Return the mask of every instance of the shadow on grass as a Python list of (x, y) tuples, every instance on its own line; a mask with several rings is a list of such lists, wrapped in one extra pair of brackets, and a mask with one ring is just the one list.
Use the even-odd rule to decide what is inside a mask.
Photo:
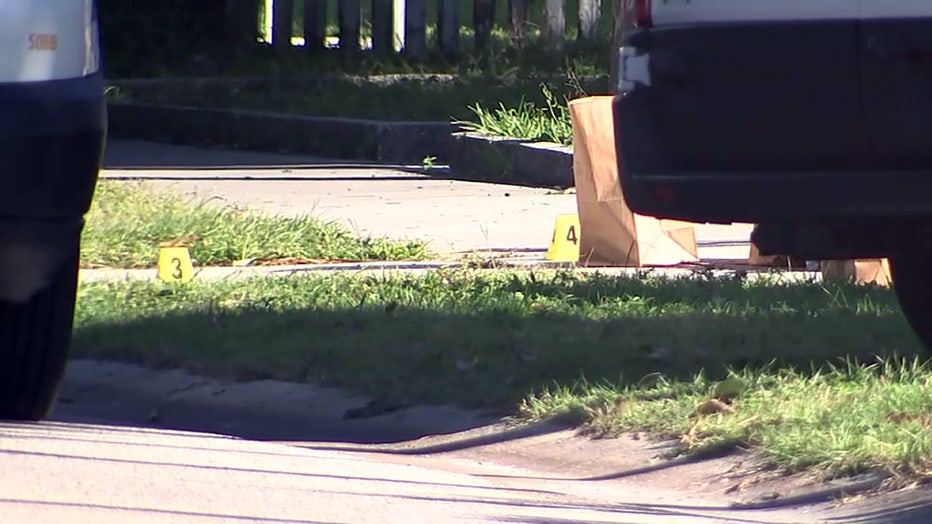
[[(362, 286), (364, 294), (357, 307), (335, 306), (324, 295), (327, 291), (295, 277), (273, 287), (236, 292), (205, 286), (202, 291), (146, 287), (125, 294), (132, 305), (116, 311), (89, 299), (78, 315), (74, 347), (76, 356), (143, 364), (155, 368), (181, 367), (198, 374), (240, 381), (272, 379), (343, 387), (364, 394), (388, 409), (374, 411), (373, 416), (417, 404), (451, 404), (509, 414), (527, 396), (549, 388), (601, 383), (624, 387), (655, 373), (686, 381), (701, 371), (715, 379), (729, 367), (792, 366), (804, 369), (837, 361), (845, 356), (872, 362), (878, 355), (915, 355), (921, 350), (889, 290), (843, 284), (749, 284), (734, 280), (643, 280), (605, 277), (561, 279), (505, 278), (477, 284), (465, 296), (456, 292), (465, 281), (450, 281), (441, 291), (450, 295), (441, 298), (419, 288), (418, 280), (403, 281), (379, 291), (349, 278), (336, 288)], [(355, 289), (339, 289), (352, 297)]]

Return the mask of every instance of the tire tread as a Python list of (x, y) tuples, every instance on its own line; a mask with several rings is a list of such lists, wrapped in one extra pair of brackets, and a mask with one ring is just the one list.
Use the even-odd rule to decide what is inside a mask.
[(22, 420), (39, 420), (45, 417), (54, 405), (59, 383), (65, 370), (73, 325), (77, 284), (78, 260), (76, 255), (64, 264), (48, 287), (42, 290), (27, 303), (20, 304), (5, 302), (0, 303), (0, 388), (0, 418)]

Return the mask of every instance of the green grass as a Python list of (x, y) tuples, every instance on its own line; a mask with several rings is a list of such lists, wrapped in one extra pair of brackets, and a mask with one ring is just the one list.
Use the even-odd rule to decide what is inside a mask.
[(565, 96), (561, 102), (548, 88), (544, 87), (541, 90), (544, 100), (544, 105), (540, 106), (528, 100), (522, 100), (514, 107), (508, 107), (500, 101), (498, 108), (489, 110), (477, 103), (469, 108), (474, 113), (474, 120), (456, 121), (465, 130), (494, 136), (552, 142), (571, 146), (573, 139), (573, 128)]
[(539, 40), (539, 30), (531, 29), (528, 40), (524, 45), (516, 46), (508, 32), (500, 28), (493, 29), (487, 48), (481, 51), (473, 49), (473, 33), (468, 29), (461, 31), (461, 56), (453, 61), (441, 54), (435, 41), (436, 27), (427, 26), (428, 50), (426, 55), (418, 59), (394, 54), (386, 55), (369, 52), (346, 52), (331, 50), (309, 56), (300, 48), (292, 48), (290, 52), (273, 55), (260, 48), (244, 54), (227, 72), (227, 76), (255, 75), (310, 76), (336, 73), (358, 76), (390, 74), (452, 74), (462, 77), (499, 77), (526, 78), (564, 76), (602, 77), (608, 75), (611, 46), (607, 38), (597, 43), (569, 41), (559, 50)]
[(700, 454), (743, 447), (761, 452), (769, 463), (789, 472), (807, 469), (831, 477), (880, 469), (906, 478), (927, 477), (932, 471), (932, 368), (924, 361), (888, 357), (871, 364), (847, 360), (818, 370), (775, 368), (760, 370), (745, 369), (734, 374), (747, 387), (726, 410), (698, 415), (696, 410), (714, 398), (716, 382), (700, 375), (690, 381), (659, 381), (646, 387), (582, 384), (552, 388), (525, 401), (520, 412), (528, 418), (568, 415), (584, 422), (595, 435), (610, 436), (629, 431), (645, 431), (657, 437), (679, 438), (689, 453)]
[[(208, 107), (274, 110), (302, 114), (407, 121), (429, 120), (442, 121), (475, 119), (474, 108), (522, 107), (524, 103), (546, 108), (548, 100), (541, 90), (542, 83), (559, 100), (582, 93), (603, 94), (608, 90), (608, 70), (611, 46), (605, 42), (595, 45), (571, 41), (559, 51), (541, 44), (534, 35), (540, 31), (532, 28), (530, 41), (523, 47), (515, 46), (505, 30), (495, 28), (488, 49), (476, 54), (465, 44), (462, 59), (451, 61), (435, 52), (417, 61), (398, 56), (369, 53), (324, 52), (310, 55), (297, 48), (285, 53), (274, 54), (261, 47), (244, 51), (231, 63), (222, 66), (212, 75), (219, 78), (256, 77), (270, 79), (272, 85), (244, 87), (193, 86), (145, 88), (114, 83), (117, 88), (110, 93), (111, 99), (117, 99)], [(206, 66), (199, 64), (189, 71), (182, 69), (156, 76), (202, 76)], [(421, 79), (386, 82), (385, 75), (405, 75)], [(452, 81), (438, 79), (437, 75), (454, 77)], [(467, 44), (471, 41), (466, 30), (463, 42)]]
[[(423, 276), (394, 274), (377, 277), (333, 274), (175, 285), (145, 282), (87, 283), (80, 288), (74, 347), (75, 355), (140, 363), (156, 367), (179, 366), (216, 377), (240, 380), (269, 378), (347, 387), (375, 398), (397, 402), (447, 403), (496, 409), (530, 419), (568, 415), (600, 436), (635, 430), (686, 439), (685, 448), (692, 453), (742, 446), (758, 451), (784, 469), (811, 468), (833, 475), (880, 467), (906, 475), (924, 474), (929, 465), (932, 419), (932, 371), (923, 364), (896, 364), (893, 355), (911, 357), (921, 351), (889, 290), (840, 282), (790, 282), (767, 276), (755, 280), (699, 278), (673, 279), (613, 277), (565, 271), (492, 271), (464, 270), (433, 271)], [(716, 395), (715, 387), (733, 368), (747, 387), (732, 403), (735, 413), (691, 416), (698, 405)]]
[(399, 260), (422, 259), (428, 255), (422, 242), (399, 242), (376, 238), (358, 238), (344, 227), (310, 217), (288, 218), (270, 216), (206, 201), (193, 204), (177, 192), (150, 191), (143, 183), (111, 181), (100, 181), (92, 207), (88, 215), (82, 243), (82, 264), (86, 267), (140, 268), (154, 266), (157, 260), (159, 243), (189, 237), (200, 238), (190, 246), (195, 263), (201, 265), (222, 265), (255, 258), (272, 259), (291, 257), (310, 259), (360, 260)]
[[(266, 376), (299, 381), (315, 381), (352, 386), (376, 395), (399, 391), (419, 400), (506, 406), (555, 381), (567, 385), (580, 378), (634, 383), (649, 373), (662, 372), (670, 378), (689, 379), (702, 367), (714, 375), (725, 365), (763, 365), (778, 355), (788, 363), (809, 363), (809, 359), (919, 350), (889, 290), (844, 284), (783, 283), (773, 280), (639, 279), (547, 271), (533, 273), (465, 271), (435, 271), (423, 276), (356, 277), (350, 274), (313, 275), (240, 281), (201, 282), (178, 287), (156, 283), (88, 284), (82, 288), (76, 348), (84, 354), (161, 364), (179, 364), (225, 376)], [(469, 373), (457, 369), (456, 360), (477, 361)]]
[[(164, 86), (145, 88), (116, 85), (108, 95), (111, 99), (130, 100), (154, 103), (230, 109), (257, 109), (318, 116), (333, 116), (395, 121), (431, 121), (472, 120), (476, 118), (476, 107), (549, 107), (558, 113), (565, 110), (565, 104), (555, 103), (585, 92), (599, 91), (601, 80), (546, 80), (460, 77), (454, 78), (427, 75), (406, 80), (385, 81), (377, 79), (325, 78), (287, 83), (278, 88), (263, 86), (236, 87), (232, 86)], [(549, 118), (536, 119), (558, 133), (565, 133)], [(535, 117), (542, 110), (532, 109)], [(547, 116), (544, 109), (540, 117)]]
[(572, 144), (572, 126), (566, 102), (577, 97), (606, 93), (603, 77), (579, 77), (572, 67), (553, 67), (556, 72), (542, 77), (497, 76), (464, 74), (410, 74), (403, 76), (348, 76), (330, 75), (314, 78), (288, 79), (279, 84), (205, 83), (184, 83), (147, 86), (113, 84), (108, 89), (108, 97), (113, 100), (130, 100), (153, 103), (229, 109), (257, 109), (318, 116), (361, 118), (394, 121), (452, 121), (465, 130), (503, 137), (552, 142), (568, 145)]
[(562, 83), (545, 81), (466, 78), (445, 79), (428, 77), (402, 81), (380, 82), (370, 79), (326, 79), (308, 83), (299, 88), (291, 86), (273, 90), (267, 87), (195, 86), (162, 86), (157, 89), (112, 86), (108, 92), (109, 99), (230, 109), (254, 109), (320, 116), (359, 118), (393, 121), (452, 121), (464, 130), (495, 136), (572, 145), (573, 133), (567, 102), (573, 98), (599, 93), (598, 81), (581, 81), (573, 77)]

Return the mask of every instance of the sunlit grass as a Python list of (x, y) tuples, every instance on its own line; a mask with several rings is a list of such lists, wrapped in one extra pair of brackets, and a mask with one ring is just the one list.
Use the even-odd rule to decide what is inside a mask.
[(364, 260), (399, 260), (424, 259), (427, 253), (422, 242), (398, 242), (377, 238), (358, 238), (342, 226), (310, 217), (274, 217), (211, 202), (192, 203), (178, 193), (148, 190), (143, 183), (111, 181), (100, 181), (92, 207), (88, 215), (82, 243), (82, 262), (85, 267), (112, 267), (127, 268), (150, 267), (156, 263), (159, 243), (185, 238), (198, 239), (190, 243), (192, 255), (198, 265), (218, 265), (256, 258), (275, 259), (290, 257), (309, 259)]

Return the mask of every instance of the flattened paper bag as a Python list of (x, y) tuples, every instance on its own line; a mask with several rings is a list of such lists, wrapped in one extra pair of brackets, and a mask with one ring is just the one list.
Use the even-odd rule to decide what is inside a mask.
[(888, 259), (860, 259), (858, 260), (830, 260), (821, 262), (821, 269), (823, 278), (845, 278), (854, 280), (857, 284), (875, 284), (888, 287), (892, 280), (890, 273)]
[(611, 96), (594, 96), (572, 100), (569, 105), (574, 141), (574, 156), (573, 163), (580, 228), (580, 263), (587, 265), (639, 266), (664, 266), (698, 261), (694, 224), (684, 222), (665, 220), (635, 214), (624, 201), (618, 175), (615, 147)]

